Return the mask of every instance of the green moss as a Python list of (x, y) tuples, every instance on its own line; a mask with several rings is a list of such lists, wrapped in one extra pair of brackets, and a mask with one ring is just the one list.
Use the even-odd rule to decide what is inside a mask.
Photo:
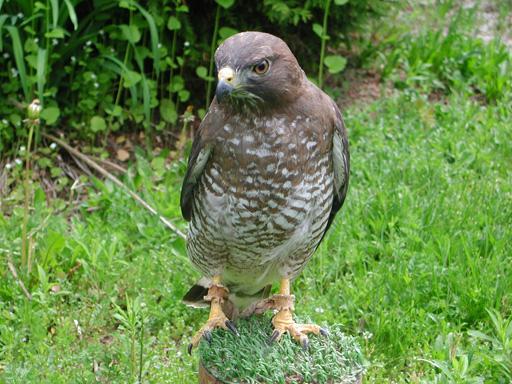
[(269, 345), (268, 338), (273, 333), (269, 316), (254, 316), (248, 319), (242, 319), (237, 322), (237, 327), (241, 336), (238, 337), (224, 330), (218, 329), (212, 333), (212, 343), (210, 344), (203, 340), (200, 345), (199, 350), (200, 359), (204, 367), (219, 380), (233, 383), (355, 383), (365, 370), (365, 361), (354, 337), (345, 335), (338, 324), (329, 327), (329, 337), (324, 337), (311, 335), (309, 347), (306, 352), (287, 334), (282, 337), (281, 341)]

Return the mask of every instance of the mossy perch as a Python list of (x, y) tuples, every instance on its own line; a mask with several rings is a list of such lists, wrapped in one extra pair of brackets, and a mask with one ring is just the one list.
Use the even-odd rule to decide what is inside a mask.
[(268, 337), (273, 333), (269, 316), (253, 316), (248, 319), (241, 319), (236, 324), (241, 336), (238, 337), (222, 329), (216, 329), (212, 334), (212, 344), (202, 341), (199, 347), (200, 366), (199, 370), (199, 384), (238, 383), (327, 384), (341, 383), (352, 384), (360, 383), (365, 369), (365, 362), (355, 338), (343, 334), (339, 325), (329, 327), (329, 337), (310, 336), (309, 348), (306, 352), (286, 334), (281, 341), (268, 345)]

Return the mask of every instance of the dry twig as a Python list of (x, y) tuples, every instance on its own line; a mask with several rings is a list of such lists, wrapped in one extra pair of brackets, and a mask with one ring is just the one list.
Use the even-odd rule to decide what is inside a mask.
[(26, 288), (23, 282), (19, 277), (16, 270), (14, 265), (10, 259), (8, 259), (7, 262), (8, 267), (15, 280), (27, 298), (31, 301), (32, 297), (30, 293)]
[(116, 177), (98, 164), (88, 156), (80, 152), (62, 140), (52, 135), (43, 132), (42, 135), (58, 144), (69, 152), (74, 157), (76, 157), (98, 172), (105, 177), (111, 180), (115, 184), (123, 189), (135, 200), (150, 212), (155, 215), (169, 228), (184, 240), (187, 236), (178, 228), (166, 218), (161, 215), (150, 205), (139, 196), (131, 190)]

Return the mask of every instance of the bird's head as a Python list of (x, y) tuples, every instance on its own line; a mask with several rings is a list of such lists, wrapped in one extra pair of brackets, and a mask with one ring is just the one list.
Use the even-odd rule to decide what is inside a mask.
[(296, 59), (284, 41), (277, 37), (270, 34), (258, 32), (243, 32), (232, 36), (224, 41), (217, 50), (215, 56), (218, 80), (216, 92), (216, 98), (218, 103), (235, 107), (277, 107), (288, 103), (297, 97), (297, 91), (300, 87), (304, 78), (304, 74)]

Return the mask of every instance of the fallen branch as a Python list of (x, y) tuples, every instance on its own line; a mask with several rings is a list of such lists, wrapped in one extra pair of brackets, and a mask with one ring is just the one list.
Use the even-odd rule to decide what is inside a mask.
[(15, 280), (27, 298), (31, 301), (32, 297), (30, 293), (26, 288), (23, 282), (19, 277), (16, 270), (14, 265), (10, 259), (8, 259), (7, 262), (8, 267)]
[(98, 164), (88, 156), (80, 152), (62, 140), (52, 135), (43, 132), (42, 135), (47, 138), (55, 142), (68, 151), (73, 156), (78, 158), (105, 177), (111, 180), (115, 184), (123, 189), (135, 200), (153, 214), (157, 216), (160, 220), (164, 224), (184, 240), (187, 236), (178, 228), (166, 218), (161, 215), (150, 205), (139, 196), (131, 190), (116, 177)]

